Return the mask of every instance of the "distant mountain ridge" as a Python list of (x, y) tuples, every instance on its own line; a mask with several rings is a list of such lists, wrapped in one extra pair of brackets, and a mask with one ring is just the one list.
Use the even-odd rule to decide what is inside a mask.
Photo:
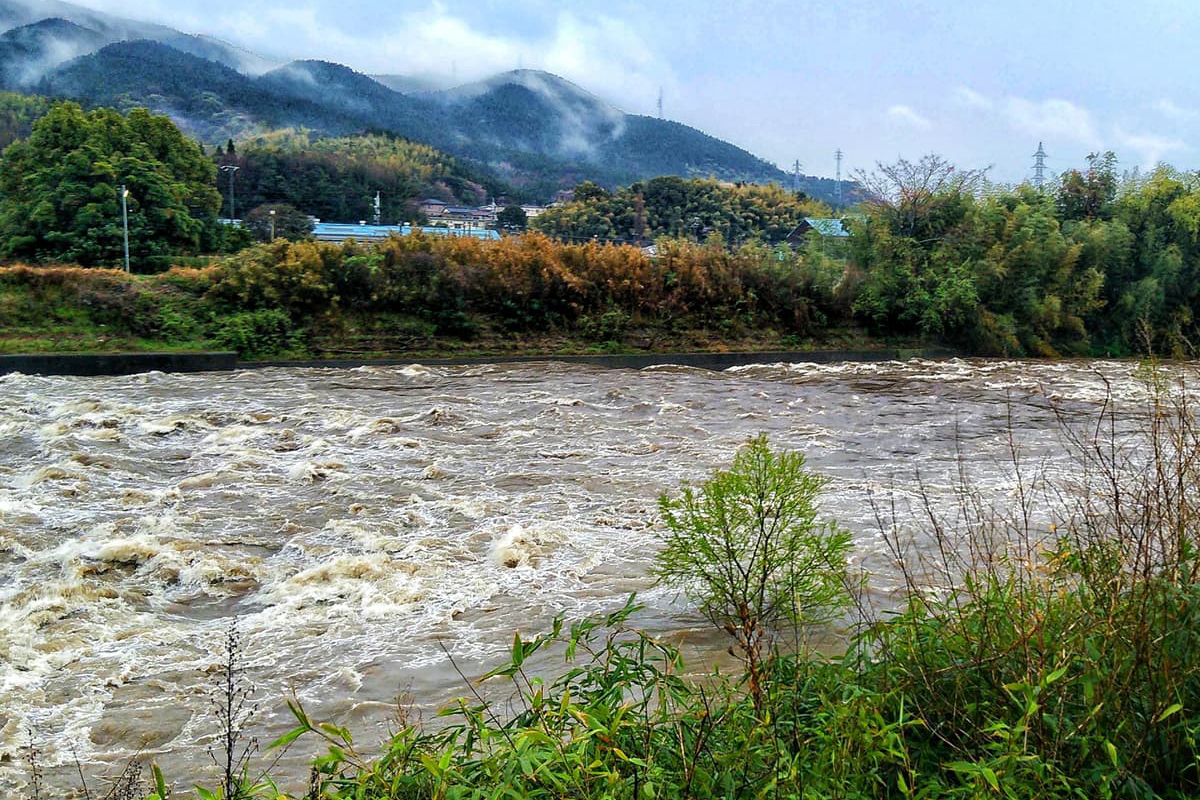
[[(85, 36), (96, 41), (96, 45), (88, 50), (55, 60), (47, 59), (46, 68), (50, 69), (76, 56), (95, 51), (106, 44), (139, 39), (153, 40), (190, 54), (218, 62), (246, 74), (260, 74), (274, 67), (276, 63), (235, 45), (209, 36), (185, 34), (166, 26), (124, 18), (58, 0), (0, 0), (0, 28), (7, 30), (24, 27), (36, 28), (38, 23), (49, 20), (69, 23), (82, 31)], [(32, 43), (45, 55), (53, 55), (54, 45), (59, 41), (52, 35), (54, 31), (43, 29)]]
[[(660, 175), (710, 176), (729, 181), (789, 183), (791, 176), (742, 149), (680, 123), (626, 113), (561, 77), (534, 70), (517, 70), (448, 89), (424, 88), (436, 83), (427, 77), (380, 76), (381, 81), (339, 64), (308, 59), (279, 64), (213, 38), (187, 35), (161, 25), (128, 20), (56, 0), (0, 0), (0, 25), (10, 27), (0, 38), (0, 87), (80, 99), (85, 102), (127, 108), (141, 105), (171, 116), (192, 135), (210, 143), (255, 134), (278, 127), (301, 127), (337, 135), (367, 130), (386, 131), (445, 150), (453, 156), (475, 162), (529, 194), (544, 195), (587, 178), (610, 187)], [(801, 188), (822, 199), (832, 194), (815, 179), (803, 179)]]

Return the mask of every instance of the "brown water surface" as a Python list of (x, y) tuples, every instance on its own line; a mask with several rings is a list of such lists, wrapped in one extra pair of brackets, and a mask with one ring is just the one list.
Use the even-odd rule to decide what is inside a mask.
[[(1110, 389), (1119, 408), (1136, 408), (1147, 395), (1132, 363), (915, 362), (756, 365), (719, 372), (667, 367), (632, 371), (546, 363), (495, 366), (261, 370), (229, 373), (101, 378), (0, 376), (0, 795), (9, 796), (26, 781), (22, 755), (31, 729), (51, 782), (70, 780), (76, 754), (87, 771), (99, 772), (136, 753), (155, 758), (179, 783), (213, 779), (205, 749), (215, 732), (209, 688), (229, 618), (238, 615), (251, 675), (263, 704), (257, 733), (265, 742), (286, 728), (281, 700), (293, 690), (315, 715), (348, 725), (367, 741), (385, 732), (395, 695), (407, 689), (426, 714), (465, 689), (441, 652), (444, 645), (470, 675), (492, 664), (517, 630), (536, 632), (557, 614), (580, 615), (617, 608), (632, 591), (648, 606), (640, 623), (683, 644), (701, 670), (726, 647), (676, 597), (653, 587), (647, 575), (656, 546), (656, 497), (725, 464), (748, 437), (766, 431), (775, 445), (802, 450), (816, 469), (832, 477), (824, 509), (855, 533), (855, 560), (871, 574), (871, 591), (884, 597), (896, 584), (869, 497), (895, 499), (902, 520), (915, 518), (916, 473), (936, 503), (950, 502), (961, 459), (972, 480), (1001, 501), (1014, 487), (1007, 431), (1013, 427), (1025, 455), (1051, 473), (1069, 470), (1052, 405), (1083, 417), (1098, 412)], [(301, 773), (304, 747), (283, 766)]]

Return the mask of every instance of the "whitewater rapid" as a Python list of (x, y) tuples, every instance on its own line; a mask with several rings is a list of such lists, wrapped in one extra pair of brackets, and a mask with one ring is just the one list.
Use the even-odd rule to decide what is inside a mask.
[(675, 367), (617, 370), (549, 363), (456, 367), (249, 370), (230, 373), (99, 378), (0, 376), (0, 796), (13, 794), (26, 782), (25, 751), (32, 738), (50, 780), (70, 781), (76, 757), (90, 773), (112, 768), (133, 755), (158, 761), (177, 780), (205, 780), (212, 734), (211, 680), (231, 618), (237, 618), (261, 711), (256, 723), (264, 741), (284, 730), (283, 700), (292, 691), (314, 712), (370, 736), (383, 735), (397, 694), (409, 691), (428, 710), (464, 691), (444, 652), (468, 671), (486, 669), (518, 629), (532, 634), (557, 614), (578, 615), (617, 608), (632, 591), (648, 606), (641, 623), (684, 644), (701, 661), (724, 648), (677, 596), (654, 587), (648, 572), (656, 547), (657, 497), (726, 464), (749, 437), (765, 431), (774, 445), (804, 451), (811, 466), (833, 478), (823, 509), (855, 533), (855, 564), (868, 572), (873, 591), (886, 594), (896, 582), (877, 522), (880, 497), (913, 515), (918, 473), (926, 495), (949, 498), (962, 465), (976, 483), (1001, 498), (1016, 486), (1009, 457), (1013, 429), (1024, 455), (1049, 472), (1071, 469), (1056, 434), (1062, 413), (1094, 414), (1108, 399), (1136, 407), (1147, 395), (1136, 364), (1118, 363), (949, 362), (756, 365), (715, 372)]

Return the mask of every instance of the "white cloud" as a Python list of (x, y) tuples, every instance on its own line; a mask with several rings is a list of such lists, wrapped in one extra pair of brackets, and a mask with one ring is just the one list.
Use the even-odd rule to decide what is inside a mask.
[(330, 22), (312, 5), (265, 8), (226, 14), (218, 27), (238, 33), (238, 38), (257, 50), (272, 47), (259, 42), (285, 42), (292, 57), (329, 59), (369, 74), (434, 75), (466, 82), (520, 67), (547, 70), (577, 83), (615, 103), (624, 110), (645, 113), (651, 110), (660, 85), (669, 96), (679, 90), (672, 70), (656, 56), (641, 32), (623, 20), (584, 12), (563, 11), (543, 33), (509, 34), (494, 33), (485, 25), (475, 26), (480, 17), (455, 14), (438, 1), (422, 12), (382, 18), (374, 31), (351, 31)]
[(648, 112), (653, 106), (659, 87), (663, 88), (668, 110), (672, 97), (679, 96), (679, 88), (669, 67), (656, 56), (641, 32), (624, 20), (604, 16), (584, 18), (570, 13), (561, 13), (558, 18), (553, 38), (541, 50), (536, 62), (542, 68), (580, 84), (591, 91), (609, 98), (624, 110), (636, 112)]
[(1170, 153), (1184, 151), (1190, 149), (1187, 144), (1178, 139), (1164, 137), (1153, 133), (1133, 133), (1126, 131), (1118, 125), (1114, 129), (1114, 138), (1119, 148), (1133, 151), (1139, 155), (1138, 165), (1145, 167), (1154, 167)]
[(1164, 116), (1176, 121), (1193, 120), (1200, 116), (1200, 111), (1179, 106), (1172, 100), (1168, 98), (1161, 98), (1152, 104), (1152, 108)]
[(989, 98), (974, 90), (968, 87), (957, 87), (954, 92), (955, 99), (960, 103), (969, 107), (982, 110), (991, 110), (994, 104)]
[(895, 120), (915, 128), (923, 129), (927, 129), (932, 126), (932, 122), (928, 119), (909, 106), (901, 104), (897, 104), (890, 107), (887, 111), (887, 116)]
[(1077, 142), (1092, 150), (1101, 150), (1103, 145), (1090, 111), (1069, 101), (1061, 99), (1050, 99), (1038, 102), (1018, 97), (1010, 97), (1004, 103), (1003, 112), (1009, 124), (1018, 130), (1035, 138)]

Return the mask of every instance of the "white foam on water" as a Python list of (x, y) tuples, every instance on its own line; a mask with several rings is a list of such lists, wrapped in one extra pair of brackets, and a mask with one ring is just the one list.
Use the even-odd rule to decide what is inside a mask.
[(886, 571), (890, 557), (870, 501), (893, 501), (921, 544), (916, 468), (937, 503), (951, 497), (960, 457), (977, 483), (1005, 503), (1017, 485), (1005, 466), (1007, 415), (1015, 412), (1027, 452), (1052, 475), (1070, 470), (1057, 440), (1053, 403), (1085, 416), (1111, 398), (1119, 409), (1135, 409), (1150, 396), (1136, 364), (949, 361), (753, 365), (717, 372), (677, 367), (609, 371), (561, 365), (260, 370), (211, 376), (154, 374), (109, 379), (0, 377), (0, 433), (11, 447), (0, 455), (0, 787), (21, 785), (20, 754), (27, 722), (36, 728), (47, 768), (71, 771), (71, 745), (81, 745), (81, 758), (117, 763), (137, 750), (135, 742), (89, 743), (105, 715), (154, 713), (154, 692), (126, 695), (121, 691), (155, 682), (191, 712), (177, 738), (159, 749), (185, 762), (205, 762), (200, 738), (212, 732), (204, 685), (230, 616), (239, 615), (255, 680), (267, 700), (284, 697), (290, 685), (333, 715), (392, 698), (387, 680), (364, 678), (381, 664), (397, 665), (434, 705), (457, 690), (439, 645), (481, 664), (504, 648), (515, 628), (533, 631), (558, 613), (582, 614), (610, 610), (636, 588), (659, 624), (695, 625), (674, 593), (646, 590), (657, 539), (657, 497), (706, 478), (751, 437), (766, 432), (775, 445), (805, 451), (811, 466), (833, 478), (822, 505), (855, 533), (857, 563), (876, 571), (871, 588), (885, 594), (899, 585)]
[(565, 537), (563, 532), (545, 527), (527, 529), (520, 524), (514, 524), (496, 538), (490, 547), (489, 556), (495, 565), (509, 569), (520, 568), (535, 568), (554, 545), (561, 543)]
[(345, 465), (335, 461), (300, 461), (287, 468), (286, 474), (288, 481), (313, 483), (339, 477), (339, 473), (345, 469)]

